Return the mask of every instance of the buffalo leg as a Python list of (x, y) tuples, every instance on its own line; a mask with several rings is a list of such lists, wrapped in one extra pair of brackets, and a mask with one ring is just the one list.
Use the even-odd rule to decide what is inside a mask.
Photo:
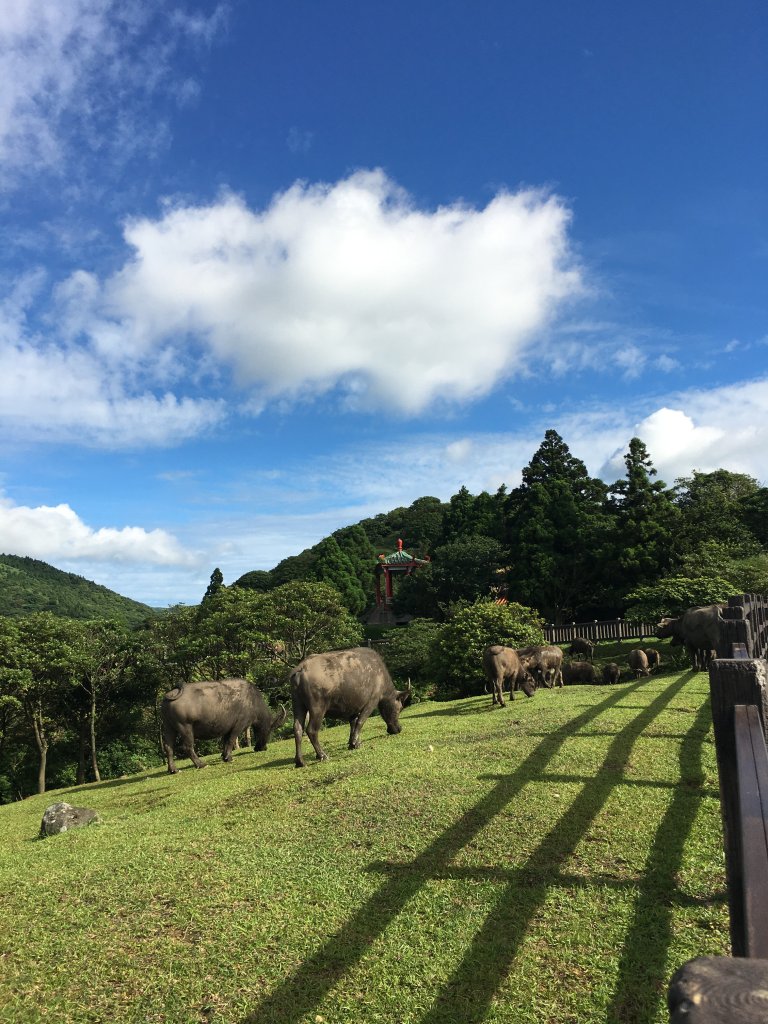
[(196, 768), (204, 768), (206, 765), (200, 759), (195, 751), (194, 742), (194, 734), (191, 726), (184, 726), (179, 728), (179, 735), (183, 749), (193, 762)]
[(362, 712), (353, 719), (351, 719), (351, 726), (348, 750), (359, 749), (360, 745), (360, 734), (362, 727), (376, 705), (372, 704), (368, 707), (364, 708)]
[(174, 774), (178, 772), (174, 759), (174, 753), (175, 731), (163, 729), (163, 745), (167, 761), (167, 769), (169, 774)]
[(359, 715), (356, 715), (350, 718), (350, 732), (348, 744), (348, 749), (353, 750), (359, 748)]
[(293, 728), (295, 740), (296, 753), (295, 754), (295, 765), (297, 768), (304, 767), (305, 763), (302, 754), (302, 744), (303, 734), (302, 719), (295, 715)]
[[(504, 706), (503, 688), (504, 678), (500, 676), (497, 676), (493, 683), (493, 699), (492, 704), (497, 704), (500, 706)], [(510, 700), (514, 699), (512, 688), (510, 691)]]
[(324, 714), (311, 711), (308, 722), (306, 726), (306, 733), (311, 742), (316, 754), (317, 760), (324, 761), (328, 759), (326, 754), (319, 741), (319, 733), (324, 716)]
[(225, 735), (222, 740), (222, 760), (226, 763), (230, 763), (232, 760), (232, 753), (235, 748), (239, 734), (233, 731)]

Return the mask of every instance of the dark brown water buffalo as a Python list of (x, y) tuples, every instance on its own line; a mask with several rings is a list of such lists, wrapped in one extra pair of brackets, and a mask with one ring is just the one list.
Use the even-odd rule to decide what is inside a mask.
[(519, 688), (530, 698), (535, 694), (536, 683), (523, 664), (516, 649), (500, 645), (491, 645), (484, 650), (482, 657), (482, 665), (485, 676), (492, 689), (492, 705), (504, 706), (504, 683), (508, 681), (510, 689), (510, 701), (514, 701), (514, 691)]
[(305, 767), (301, 749), (304, 726), (319, 761), (328, 759), (319, 741), (318, 734), (325, 716), (347, 719), (350, 723), (349, 750), (360, 748), (360, 729), (374, 709), (378, 709), (387, 726), (387, 733), (394, 734), (400, 733), (399, 713), (411, 701), (410, 687), (402, 691), (396, 690), (384, 662), (376, 652), (369, 648), (360, 647), (347, 650), (311, 655), (298, 664), (289, 677), (291, 682), (296, 750), (295, 767)]
[(645, 648), (644, 652), (647, 658), (649, 670), (652, 672), (655, 670), (660, 668), (661, 664), (661, 656), (658, 650), (651, 648)]
[(702, 670), (701, 659), (697, 652), (701, 650), (708, 652), (719, 648), (723, 621), (720, 605), (714, 604), (690, 609), (677, 618), (663, 617), (655, 628), (655, 635), (660, 638), (671, 637), (673, 641), (686, 647), (694, 670)]
[(179, 736), (183, 749), (198, 769), (206, 766), (195, 752), (195, 739), (222, 738), (222, 760), (230, 762), (237, 737), (251, 727), (255, 752), (266, 750), (269, 734), (286, 719), (286, 711), (283, 707), (275, 716), (270, 710), (260, 690), (242, 678), (223, 680), (192, 682), (171, 690), (164, 695), (160, 708), (164, 749), (166, 753), (169, 773), (176, 773), (173, 752), (175, 738)]
[(614, 662), (605, 665), (602, 670), (602, 680), (604, 684), (615, 684), (620, 681), (621, 671), (619, 665)]
[(636, 679), (650, 674), (648, 659), (644, 650), (640, 649), (634, 649), (629, 652), (628, 659), (630, 669), (634, 674)]
[(563, 677), (566, 685), (587, 684), (597, 684), (597, 673), (594, 666), (591, 662), (581, 661), (568, 663), (563, 666)]
[(594, 642), (586, 638), (580, 637), (574, 637), (567, 652), (572, 659), (577, 656), (587, 658), (591, 661), (593, 660), (594, 646)]
[(562, 687), (563, 683), (562, 667), (563, 661), (563, 653), (561, 647), (554, 645), (544, 645), (542, 646), (530, 646), (517, 649), (517, 653), (523, 665), (536, 680), (550, 689), (556, 684)]

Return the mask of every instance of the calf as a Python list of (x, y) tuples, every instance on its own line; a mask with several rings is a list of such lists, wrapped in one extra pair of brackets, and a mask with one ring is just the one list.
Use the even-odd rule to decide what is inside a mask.
[(621, 671), (619, 665), (614, 662), (611, 662), (603, 667), (602, 674), (602, 680), (604, 684), (615, 684), (620, 681)]
[(645, 677), (649, 676), (650, 672), (648, 659), (644, 650), (640, 649), (635, 649), (629, 652), (628, 658), (629, 666), (636, 678)]
[(594, 665), (590, 662), (582, 661), (576, 661), (564, 665), (563, 670), (564, 681), (567, 685), (584, 684), (597, 684), (597, 674)]

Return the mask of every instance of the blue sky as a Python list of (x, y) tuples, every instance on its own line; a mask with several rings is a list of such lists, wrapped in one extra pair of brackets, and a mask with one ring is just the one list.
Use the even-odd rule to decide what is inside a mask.
[(642, 436), (663, 479), (722, 466), (768, 482), (768, 203), (768, 11), (757, 0), (574, 4), (565, 0), (457, 2), (192, 2), (188, 0), (4, 0), (0, 19), (0, 551), (38, 557), (150, 604), (197, 603), (216, 565), (229, 583), (249, 569), (268, 568), (340, 527), (430, 493), (446, 500), (464, 483), (472, 492), (515, 485), (547, 428), (556, 428), (593, 473), (616, 480), (629, 437)]

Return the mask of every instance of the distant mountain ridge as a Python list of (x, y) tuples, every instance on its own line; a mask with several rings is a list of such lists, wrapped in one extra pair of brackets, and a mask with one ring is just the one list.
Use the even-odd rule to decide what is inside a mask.
[(156, 610), (147, 605), (122, 596), (81, 576), (58, 569), (45, 562), (28, 557), (2, 554), (0, 558), (0, 615), (14, 617), (44, 611), (66, 618), (81, 619), (115, 619), (131, 626), (137, 625), (149, 616), (156, 615)]

